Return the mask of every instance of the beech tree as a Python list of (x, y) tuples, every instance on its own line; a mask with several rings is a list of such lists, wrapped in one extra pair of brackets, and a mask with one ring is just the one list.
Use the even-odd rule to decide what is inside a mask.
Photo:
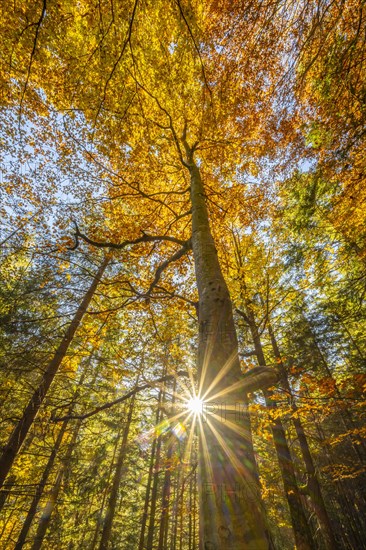
[[(74, 257), (107, 254), (64, 337), (49, 361), (2, 452), (3, 503), (13, 489), (14, 463), (25, 443), (32, 449), (36, 416), (50, 410), (49, 395), (54, 399), (53, 380), (67, 360), (69, 346), (82, 353), (75, 331), (102, 323), (85, 346), (104, 350), (95, 362), (95, 385), (101, 393), (82, 393), (77, 404), (47, 417), (44, 439), (50, 440), (50, 426), (59, 422), (74, 433), (63, 466), (55, 456), (62, 443), (56, 438), (29, 506), (27, 525), (20, 531), (17, 505), (10, 509), (3, 526), (7, 544), (17, 538), (21, 546), (28, 530), (35, 549), (44, 545), (48, 535), (62, 545), (84, 523), (76, 544), (106, 549), (116, 544), (125, 547), (196, 547), (195, 487), (199, 497), (199, 543), (201, 548), (271, 549), (275, 539), (269, 528), (265, 486), (269, 476), (255, 448), (264, 448), (257, 433), (265, 421), (254, 417), (262, 402), (251, 393), (265, 392), (266, 434), (270, 425), (285, 492), (279, 499), (289, 509), (297, 548), (347, 545), (339, 530), (335, 541), (313, 456), (320, 456), (320, 444), (310, 447), (303, 433), (313, 415), (317, 437), (330, 437), (339, 454), (352, 452), (361, 470), (364, 457), (360, 411), (336, 413), (334, 403), (345, 400), (340, 371), (346, 369), (328, 342), (324, 351), (304, 311), (295, 313), (303, 342), (296, 340), (292, 305), (299, 304), (302, 311), (313, 297), (312, 313), (330, 295), (347, 310), (355, 302), (363, 312), (364, 234), (357, 234), (363, 210), (356, 205), (357, 221), (347, 227), (347, 204), (354, 205), (353, 192), (361, 202), (362, 88), (362, 7), (355, 2), (344, 12), (332, 3), (176, 1), (82, 2), (22, 3), (5, 7), (1, 22), (3, 30), (1, 91), (5, 170), (4, 213), (10, 220), (2, 245), (34, 239), (36, 253)], [(232, 232), (268, 251), (271, 238), (286, 261), (276, 261), (253, 296), (247, 293), (247, 268), (261, 275), (265, 254), (243, 253), (245, 265), (233, 266)], [(154, 423), (165, 426), (178, 445), (180, 429), (188, 432), (179, 452), (189, 453), (198, 438), (197, 467), (191, 464), (188, 473), (182, 453), (176, 470), (164, 466), (175, 454), (174, 446), (157, 427), (153, 441), (140, 442), (131, 434)], [(147, 485), (140, 490), (131, 469), (124, 479), (134, 488), (128, 498), (129, 522), (118, 508), (123, 466), (134, 461)], [(83, 483), (70, 466), (74, 454), (87, 456), (103, 495), (101, 506), (90, 478)], [(345, 355), (358, 369), (365, 356), (354, 325), (341, 316), (344, 347), (350, 346), (360, 359)], [(244, 337), (236, 332), (243, 319), (248, 326), (258, 363), (245, 370), (239, 358)], [(356, 289), (348, 300), (328, 290), (334, 283), (347, 285), (340, 265), (347, 257)], [(60, 499), (67, 474), (74, 482), (81, 513), (74, 516)], [(123, 434), (115, 426), (114, 411), (128, 402)], [(338, 130), (338, 119), (346, 114), (352, 93), (358, 98), (347, 123)], [(134, 527), (132, 493), (142, 505), (141, 525)], [(285, 367), (276, 328), (284, 337), (285, 356), (293, 357), (294, 365)], [(307, 509), (312, 503), (323, 539), (320, 543)], [(31, 160), (37, 168), (18, 175), (14, 166)], [(87, 441), (96, 442), (95, 433), (104, 433), (99, 450), (92, 454)], [(68, 518), (64, 527), (56, 528), (58, 503)], [(304, 464), (297, 470), (291, 452), (291, 439)], [(314, 400), (329, 399), (324, 417)], [(190, 398), (197, 398), (200, 410), (188, 413)], [(331, 84), (347, 73), (347, 85), (336, 88)], [(48, 478), (52, 485), (49, 502), (43, 490)], [(286, 434), (286, 413), (296, 420)], [(47, 511), (39, 516), (33, 512), (40, 501)], [(342, 433), (332, 429), (337, 417), (343, 424)], [(13, 408), (7, 404), (3, 417), (10, 418)], [(299, 481), (304, 471), (308, 477), (305, 489)], [(108, 263), (109, 278), (99, 284)], [(72, 393), (66, 388), (61, 400), (71, 399)], [(330, 469), (338, 460), (328, 454)], [(191, 506), (193, 516), (185, 517), (186, 506)], [(359, 510), (364, 508), (363, 498), (357, 495)], [(276, 459), (269, 449), (266, 464)], [(141, 402), (146, 399), (148, 412), (143, 413)], [(91, 298), (99, 305), (90, 309)], [(310, 349), (306, 370), (304, 357)]]

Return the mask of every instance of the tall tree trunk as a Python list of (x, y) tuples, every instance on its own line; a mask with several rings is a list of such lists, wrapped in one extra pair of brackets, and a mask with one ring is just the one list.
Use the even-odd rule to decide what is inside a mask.
[(67, 419), (63, 423), (58, 435), (54, 446), (43, 473), (40, 481), (36, 488), (31, 504), (24, 522), (15, 547), (15, 550), (21, 550), (26, 541), (27, 536), (33, 520), (37, 512), (37, 508), (52, 469), (64, 435), (68, 424)]
[(33, 544), (30, 550), (40, 550), (45, 536), (50, 523), (53, 511), (56, 505), (61, 488), (63, 479), (66, 472), (69, 467), (69, 464), (76, 445), (77, 438), (80, 430), (82, 421), (78, 420), (76, 424), (72, 438), (69, 444), (61, 467), (58, 472), (53, 488), (51, 490), (46, 504), (41, 515)]
[[(159, 529), (158, 546), (158, 550), (163, 550), (166, 546), (166, 541), (168, 528), (169, 506), (170, 501), (171, 481), (172, 460), (173, 452), (173, 441), (171, 436), (168, 441), (168, 447), (166, 457), (166, 462), (162, 492), (162, 505)], [(175, 401), (176, 379), (174, 379), (172, 395), (170, 415), (173, 416), (173, 409)]]
[(183, 480), (182, 488), (180, 496), (180, 508), (179, 523), (180, 527), (179, 532), (179, 550), (183, 550), (183, 540), (184, 530), (183, 526), (184, 514), (184, 502), (185, 484), (185, 480)]
[[(122, 478), (124, 461), (126, 456), (127, 444), (134, 408), (135, 402), (135, 396), (134, 394), (130, 401), (128, 412), (122, 438), (120, 450), (117, 460), (111, 491), (108, 503), (106, 514), (104, 521), (101, 540), (99, 546), (99, 550), (107, 550), (108, 548), (117, 501), (119, 488)], [(136, 385), (139, 383), (137, 378)]]
[[(230, 422), (223, 421), (214, 414), (209, 414), (207, 423), (201, 423), (200, 436), (200, 459), (199, 484), (200, 506), (200, 549), (213, 548), (220, 550), (261, 550), (269, 547), (252, 443), (249, 415), (244, 413), (240, 422), (234, 414)], [(234, 323), (231, 299), (220, 266), (210, 227), (203, 183), (199, 169), (193, 159), (194, 151), (183, 138), (187, 156), (186, 165), (190, 173), (192, 214), (192, 246), (199, 299), (199, 326), (198, 359), (199, 393), (205, 401), (224, 401), (228, 412), (236, 410), (237, 403), (243, 404), (246, 396), (237, 388), (242, 378), (238, 356), (238, 344)]]
[(113, 474), (113, 468), (118, 451), (121, 435), (123, 430), (120, 428), (117, 434), (117, 439), (113, 449), (112, 458), (108, 472), (108, 475), (106, 480), (100, 505), (99, 513), (97, 517), (93, 538), (89, 550), (94, 550), (97, 544), (102, 529), (103, 521), (102, 515), (104, 512), (104, 508), (108, 495), (108, 491)]
[[(292, 526), (296, 543), (296, 547), (300, 550), (311, 550), (316, 547), (312, 535), (302, 503), (302, 500), (298, 485), (294, 466), (289, 447), (287, 441), (284, 427), (280, 418), (275, 418), (271, 427), (277, 458), (280, 468), (284, 489), (290, 512)], [(246, 314), (258, 363), (261, 366), (266, 366), (266, 363), (258, 329), (250, 303), (246, 301)], [(264, 391), (266, 406), (270, 409), (277, 409), (277, 404), (269, 392)]]
[[(363, 535), (365, 531), (364, 519), (365, 515), (362, 511), (364, 504), (358, 500), (352, 480), (347, 478), (339, 481), (335, 481), (334, 485), (337, 486), (337, 496), (342, 504), (340, 516), (341, 519), (338, 525), (338, 538), (344, 540), (344, 535), (345, 529), (349, 533), (348, 528), (351, 527), (352, 538), (358, 539), (358, 543), (350, 548), (356, 548), (361, 550), (366, 548), (366, 542)], [(312, 420), (312, 424), (315, 428), (326, 458), (326, 461), (329, 466), (333, 466), (337, 464), (338, 460), (333, 448), (328, 442), (321, 425), (313, 412), (311, 412)], [(353, 530), (351, 523), (358, 526)], [(305, 397), (309, 397), (308, 391)], [(338, 548), (339, 544), (335, 547)]]
[[(337, 548), (337, 544), (334, 538), (333, 530), (325, 505), (315, 467), (305, 433), (300, 418), (294, 414), (293, 419), (292, 418), (299, 443), (302, 456), (305, 464), (307, 476), (307, 485), (306, 489), (313, 505), (314, 510), (318, 519), (321, 532), (326, 546), (329, 550)], [(269, 323), (268, 330), (274, 355), (277, 360), (281, 375), (281, 380), (290, 397), (292, 394), (286, 370), (283, 363), (281, 354), (271, 325)], [(291, 398), (291, 405), (294, 412), (297, 411), (296, 403)]]
[[(14, 550), (21, 550), (25, 542), (33, 520), (36, 514), (39, 502), (42, 497), (44, 490), (51, 472), (69, 422), (69, 420), (65, 420), (62, 425), (60, 430), (57, 436), (56, 441), (46, 465), (39, 483), (36, 488), (35, 492), (25, 520), (20, 533)], [(87, 369), (90, 365), (92, 357), (91, 353), (87, 365), (81, 375), (78, 384), (78, 388), (81, 387), (85, 379)], [(75, 391), (73, 399), (73, 404), (69, 407), (68, 412), (69, 416), (73, 412), (75, 403), (79, 390)]]
[(102, 263), (93, 279), (92, 283), (87, 291), (51, 361), (47, 365), (40, 384), (33, 394), (18, 423), (9, 439), (7, 444), (0, 459), (0, 489), (6, 478), (35, 418), (54, 379), (85, 313), (88, 307), (103, 274), (108, 264), (109, 260), (108, 255)]
[(193, 490), (193, 477), (190, 478), (189, 489), (189, 516), (188, 535), (189, 533), (188, 540), (188, 550), (192, 550), (194, 545), (193, 530), (193, 501), (194, 497)]
[(162, 437), (160, 434), (157, 439), (154, 467), (152, 487), (150, 503), (150, 509), (149, 522), (146, 546), (147, 550), (152, 550), (153, 546), (155, 530), (155, 519), (157, 500), (159, 479), (160, 463)]
[(174, 503), (172, 513), (172, 523), (171, 544), (171, 550), (176, 550), (177, 546), (178, 521), (179, 509), (179, 499), (180, 489), (182, 470), (182, 464), (178, 468), (178, 472), (176, 478), (176, 484), (175, 482), (173, 501)]
[(197, 475), (195, 474), (193, 478), (193, 510), (191, 511), (192, 517), (193, 530), (192, 535), (192, 550), (196, 550), (197, 534), (196, 536), (197, 516), (197, 501), (196, 497), (197, 493)]
[[(148, 477), (145, 495), (144, 507), (142, 516), (141, 521), (141, 525), (138, 550), (143, 550), (145, 546), (145, 536), (148, 514), (150, 499), (151, 488), (153, 479), (154, 471), (154, 466), (156, 458), (157, 439), (154, 437), (151, 449)], [(156, 427), (159, 423), (161, 412), (161, 407), (163, 396), (163, 391), (164, 390), (160, 389), (158, 399), (158, 403), (155, 421)], [(164, 374), (166, 371), (164, 368)]]

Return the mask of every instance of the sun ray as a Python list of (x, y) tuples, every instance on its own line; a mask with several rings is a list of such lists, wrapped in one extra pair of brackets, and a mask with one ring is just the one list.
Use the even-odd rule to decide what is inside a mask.
[(255, 502), (260, 506), (263, 506), (259, 494), (257, 481), (255, 478), (254, 471), (250, 471), (253, 470), (244, 464), (246, 463), (238, 458), (238, 449), (233, 450), (228, 446), (223, 437), (215, 428), (210, 420), (208, 420), (208, 425), (219, 444), (228, 458), (238, 476), (238, 478), (245, 488), (245, 490), (250, 496), (254, 497)]
[(232, 353), (232, 354), (225, 363), (212, 381), (209, 386), (206, 390), (202, 397), (203, 400), (207, 400), (210, 399), (209, 393), (215, 388), (223, 378), (231, 369), (235, 360), (236, 360), (237, 356), (235, 352)]
[(186, 464), (190, 464), (191, 462), (191, 457), (194, 440), (195, 426), (196, 428), (197, 419), (196, 415), (193, 415), (193, 419), (191, 425), (188, 437), (188, 439), (184, 453), (183, 463)]
[(211, 478), (213, 478), (213, 473), (212, 466), (210, 458), (210, 454), (208, 448), (207, 441), (203, 427), (202, 421), (201, 417), (198, 417), (199, 427), (199, 432), (200, 436), (199, 438), (199, 442), (202, 447), (203, 459), (205, 463), (205, 468)]
[(211, 355), (213, 350), (214, 346), (212, 345), (216, 337), (216, 334), (211, 334), (208, 339), (206, 343), (206, 345), (204, 357), (202, 363), (202, 368), (199, 385), (199, 390), (197, 394), (202, 395), (203, 386), (205, 381), (207, 372), (210, 362)]
[[(233, 431), (238, 435), (244, 438), (248, 441), (252, 440), (251, 439), (251, 435), (249, 431), (243, 426), (234, 422), (231, 421), (226, 418), (224, 421), (225, 423), (225, 427), (226, 427)], [(222, 417), (218, 416), (218, 415), (214, 413), (209, 416), (211, 416), (218, 422), (222, 421)], [(234, 413), (235, 415), (235, 410)]]

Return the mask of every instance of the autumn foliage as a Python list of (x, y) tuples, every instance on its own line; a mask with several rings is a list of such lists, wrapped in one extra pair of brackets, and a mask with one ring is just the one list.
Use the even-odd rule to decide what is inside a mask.
[[(362, 2), (189, 0), (39, 1), (4, 3), (0, 18), (1, 187), (0, 282), (0, 366), (1, 396), (0, 549), (194, 550), (202, 547), (220, 550), (323, 549), (360, 550), (365, 547), (365, 423), (366, 359), (365, 322), (366, 246), (365, 123), (365, 8)], [(197, 394), (203, 401), (194, 413), (187, 404)]]

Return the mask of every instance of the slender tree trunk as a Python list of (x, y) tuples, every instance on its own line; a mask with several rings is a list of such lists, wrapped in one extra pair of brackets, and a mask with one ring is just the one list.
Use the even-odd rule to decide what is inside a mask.
[(148, 512), (150, 500), (151, 487), (153, 478), (153, 472), (156, 455), (156, 446), (158, 440), (154, 439), (152, 444), (151, 451), (149, 468), (148, 477), (145, 495), (144, 507), (141, 524), (139, 546), (139, 550), (143, 550), (145, 545), (145, 535), (148, 516)]
[(57, 503), (57, 501), (61, 488), (64, 475), (68, 469), (72, 454), (75, 448), (76, 443), (79, 431), (80, 431), (82, 421), (80, 419), (76, 424), (72, 439), (69, 444), (61, 467), (57, 475), (56, 480), (52, 489), (50, 492), (48, 500), (40, 518), (36, 534), (31, 550), (40, 550), (45, 536), (50, 523), (53, 511)]
[(162, 439), (160, 434), (157, 439), (154, 468), (152, 485), (150, 510), (148, 531), (147, 538), (147, 542), (146, 546), (147, 550), (152, 550), (153, 548), (154, 537), (155, 529), (155, 519), (157, 500), (159, 479), (161, 447)]
[[(342, 504), (341, 515), (345, 521), (339, 523), (339, 527), (338, 532), (339, 538), (344, 540), (344, 523), (351, 528), (351, 536), (357, 541), (356, 545), (351, 549), (357, 548), (357, 550), (361, 550), (366, 548), (366, 542), (363, 534), (365, 531), (364, 519), (366, 515), (360, 512), (364, 505), (354, 502), (357, 498), (352, 484), (352, 480), (344, 479), (337, 483), (338, 495)], [(337, 459), (331, 446), (327, 443), (325, 434), (313, 412), (312, 415), (312, 423), (315, 427), (320, 441), (325, 451), (326, 460), (329, 466), (333, 466), (337, 463)], [(353, 519), (354, 525), (358, 525), (353, 530), (351, 524)]]
[[(144, 507), (141, 522), (140, 536), (139, 541), (139, 545), (138, 550), (143, 550), (145, 545), (145, 536), (148, 514), (152, 481), (153, 481), (154, 467), (156, 456), (157, 439), (154, 437), (151, 449), (148, 477), (145, 495)], [(161, 411), (160, 409), (162, 401), (163, 393), (162, 388), (159, 392), (158, 400), (158, 404), (155, 421), (155, 424), (158, 425), (159, 423)]]
[(52, 469), (64, 435), (68, 424), (67, 419), (63, 423), (56, 440), (54, 447), (43, 472), (42, 477), (37, 487), (25, 520), (24, 522), (15, 547), (15, 550), (21, 550), (26, 541), (27, 536), (33, 520), (37, 512), (37, 508)]
[(172, 525), (171, 546), (171, 550), (176, 550), (177, 546), (178, 521), (179, 509), (179, 496), (180, 492), (181, 472), (181, 465), (178, 470), (175, 487), (174, 494), (173, 502), (174, 502), (172, 518)]
[[(295, 470), (289, 447), (287, 442), (285, 430), (280, 418), (275, 418), (271, 427), (278, 461), (280, 468), (284, 489), (290, 512), (292, 526), (296, 543), (296, 548), (300, 550), (311, 550), (316, 547), (312, 535), (302, 503), (302, 499), (297, 482)], [(258, 363), (261, 366), (266, 366), (266, 363), (258, 329), (255, 320), (254, 313), (248, 300), (246, 306), (246, 313)], [(270, 409), (277, 409), (277, 404), (269, 392), (264, 391), (266, 406)]]
[[(160, 520), (158, 544), (158, 550), (163, 550), (166, 546), (166, 537), (168, 529), (169, 506), (170, 502), (171, 482), (172, 457), (173, 455), (173, 442), (171, 437), (168, 442), (168, 447), (166, 457), (166, 463), (163, 486), (162, 493), (162, 507)], [(171, 416), (173, 416), (173, 409), (175, 401), (176, 379), (174, 379), (171, 404)]]
[[(200, 549), (214, 548), (218, 550), (267, 550), (269, 545), (260, 493), (259, 483), (251, 437), (250, 418), (246, 412), (239, 421), (236, 414), (229, 422), (223, 421), (214, 414), (209, 414), (207, 423), (201, 423), (200, 436), (200, 460), (199, 483), (200, 505)], [(199, 321), (198, 368), (200, 397), (207, 401), (224, 402), (227, 412), (236, 411), (237, 405), (245, 403), (245, 395), (237, 389), (242, 379), (238, 355), (238, 346), (230, 297), (220, 266), (210, 227), (203, 183), (199, 169), (193, 159), (193, 149), (184, 141), (187, 157), (186, 165), (190, 173), (192, 214), (192, 246), (199, 299)]]
[(188, 542), (188, 546), (189, 550), (193, 550), (193, 497), (194, 499), (193, 490), (193, 479), (191, 476), (190, 480), (189, 489), (189, 516), (188, 535), (189, 533)]
[(113, 451), (112, 458), (109, 469), (104, 490), (103, 491), (103, 496), (101, 500), (100, 510), (97, 518), (92, 541), (89, 550), (94, 550), (97, 544), (102, 527), (103, 523), (102, 518), (102, 514), (104, 513), (104, 509), (105, 503), (107, 499), (108, 494), (108, 490), (113, 473), (113, 466), (117, 455), (120, 438), (122, 433), (122, 429), (118, 429), (117, 440), (114, 446)]
[[(333, 530), (325, 505), (315, 467), (307, 440), (300, 418), (295, 415), (293, 421), (306, 469), (307, 477), (307, 485), (306, 490), (311, 500), (318, 519), (322, 535), (327, 548), (330, 550), (337, 548), (337, 544), (334, 538)], [(286, 370), (283, 364), (282, 358), (273, 330), (269, 323), (268, 329), (273, 351), (278, 363), (278, 367), (281, 372), (281, 380), (290, 397), (291, 395), (291, 389)], [(297, 408), (295, 403), (291, 398), (292, 411), (296, 412)]]
[(52, 514), (57, 501), (58, 495), (60, 491), (63, 476), (63, 472), (64, 471), (60, 470), (57, 475), (55, 483), (49, 495), (47, 503), (44, 509), (40, 518), (36, 534), (31, 550), (40, 550), (51, 519)]
[(48, 364), (44, 373), (40, 384), (34, 393), (23, 413), (22, 417), (12, 433), (0, 459), (0, 489), (6, 478), (35, 418), (54, 379), (85, 313), (87, 309), (109, 261), (109, 257), (106, 257), (97, 272), (94, 278), (66, 332), (52, 359)]
[(184, 516), (184, 503), (185, 483), (183, 479), (182, 492), (181, 490), (180, 501), (180, 517), (179, 515), (180, 520), (179, 522), (180, 526), (179, 541), (179, 550), (183, 550), (183, 540), (184, 530), (183, 526)]
[[(122, 441), (119, 454), (117, 460), (113, 481), (106, 514), (104, 521), (101, 540), (99, 546), (99, 550), (107, 550), (108, 548), (117, 501), (119, 489), (123, 473), (123, 467), (125, 460), (127, 447), (127, 443), (131, 424), (135, 402), (135, 395), (131, 398), (122, 438)], [(138, 379), (135, 384), (138, 385)]]
[[(365, 458), (366, 456), (366, 448), (363, 439), (358, 436), (357, 429), (353, 420), (352, 415), (348, 408), (344, 407), (339, 413), (340, 419), (346, 430), (352, 432), (348, 437), (349, 440), (355, 455), (358, 457), (360, 464), (364, 466), (366, 462)], [(343, 400), (343, 397), (334, 378), (327, 361), (315, 335), (311, 325), (305, 316), (303, 314), (303, 317), (308, 326), (315, 347), (317, 351), (325, 372), (327, 376), (331, 379), (334, 387), (335, 394), (339, 400)]]
[(197, 477), (196, 472), (193, 479), (193, 506), (192, 515), (193, 529), (192, 550), (196, 550), (197, 546), (196, 547), (197, 537), (196, 531), (197, 523), (197, 497), (196, 499), (197, 491)]
[[(38, 505), (43, 493), (60, 447), (69, 422), (69, 420), (65, 420), (62, 425), (60, 430), (57, 436), (56, 441), (43, 473), (40, 481), (36, 488), (27, 516), (24, 522), (14, 550), (21, 550), (26, 540), (32, 522), (36, 514)], [(89, 367), (92, 357), (92, 353), (89, 358), (88, 363), (79, 379), (78, 386), (80, 388), (84, 381), (87, 369)], [(73, 397), (74, 403), (69, 407), (68, 414), (72, 414), (73, 410), (74, 410), (75, 400), (79, 392), (77, 389)]]

